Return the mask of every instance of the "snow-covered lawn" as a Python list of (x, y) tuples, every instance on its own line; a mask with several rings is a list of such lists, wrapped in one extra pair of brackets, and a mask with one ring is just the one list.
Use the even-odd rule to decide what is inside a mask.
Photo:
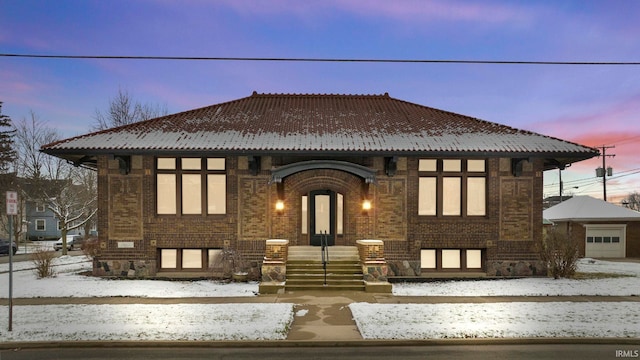
[(363, 337), (367, 339), (419, 339), (442, 338), (483, 338), (556, 337), (611, 337), (622, 338), (627, 337), (640, 338), (640, 302), (594, 302), (590, 303), (548, 302), (536, 303), (530, 302), (466, 304), (386, 304), (352, 303), (350, 308)]
[(0, 307), (2, 328), (0, 336), (4, 341), (71, 341), (94, 340), (196, 340), (200, 341), (219, 340), (278, 340), (286, 338), (293, 316), (293, 304), (181, 304), (159, 305), (138, 304), (134, 305), (66, 305), (14, 306), (13, 332), (6, 331), (7, 317), (7, 306)]
[[(5, 341), (132, 340), (273, 340), (285, 338), (294, 316), (294, 304), (250, 303), (229, 304), (117, 305), (64, 305), (14, 306), (14, 331), (10, 333), (6, 330), (8, 306), (0, 306), (0, 338)], [(640, 302), (511, 302), (507, 303), (419, 304), (386, 304), (356, 303), (349, 305), (363, 338), (380, 339), (401, 339), (502, 337), (640, 337)], [(90, 269), (91, 264), (85, 256), (66, 256), (55, 259), (56, 278), (37, 279), (29, 261), (14, 264), (14, 298), (59, 297), (192, 297), (257, 296), (258, 283), (232, 284), (208, 281), (108, 280), (84, 276), (78, 273)], [(579, 271), (587, 273), (607, 273), (625, 275), (629, 277), (582, 280), (558, 280), (539, 278), (509, 280), (463, 281), (411, 284), (393, 284), (394, 296), (522, 296), (542, 295), (640, 295), (640, 264), (587, 260), (580, 260)], [(0, 264), (0, 298), (8, 298), (8, 264)], [(295, 316), (316, 316), (299, 310)]]
[(578, 271), (586, 273), (604, 273), (622, 275), (627, 275), (622, 277), (581, 280), (542, 278), (528, 278), (505, 280), (467, 281), (444, 281), (420, 284), (412, 283), (398, 283), (393, 285), (393, 294), (397, 296), (563, 296), (585, 295), (640, 296), (640, 263), (602, 261), (590, 259), (580, 259), (578, 265)]
[[(63, 256), (54, 259), (53, 263), (56, 276), (52, 278), (37, 279), (33, 267), (33, 263), (29, 261), (14, 263), (13, 288), (13, 297), (18, 298), (61, 297), (149, 297), (153, 298), (184, 297), (227, 297), (256, 296), (258, 289), (258, 283), (242, 283), (228, 284), (209, 280), (197, 281), (167, 281), (145, 280), (111, 280), (81, 275), (77, 273), (91, 270), (92, 263), (86, 256)], [(0, 284), (8, 284), (8, 264), (0, 264)], [(0, 298), (8, 298), (8, 287), (3, 285), (0, 289)]]

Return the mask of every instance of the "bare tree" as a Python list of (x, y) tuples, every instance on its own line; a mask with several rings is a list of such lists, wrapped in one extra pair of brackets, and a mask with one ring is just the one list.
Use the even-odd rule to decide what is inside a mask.
[(23, 119), (15, 123), (16, 135), (16, 146), (17, 154), (16, 171), (18, 175), (33, 182), (37, 182), (41, 180), (55, 180), (68, 178), (70, 171), (70, 166), (63, 160), (59, 158), (53, 157), (39, 151), (41, 146), (58, 140), (60, 137), (57, 131), (49, 127), (39, 119), (35, 113), (31, 112), (29, 119)]
[(51, 210), (58, 221), (62, 234), (62, 255), (67, 254), (66, 236), (69, 231), (83, 226), (88, 222), (92, 221), (97, 211), (96, 197), (97, 193), (95, 184), (89, 184), (96, 176), (86, 175), (89, 170), (75, 167), (62, 159), (45, 154), (39, 151), (41, 146), (58, 140), (59, 136), (56, 130), (49, 127), (32, 112), (29, 119), (24, 119), (16, 123), (16, 146), (18, 157), (16, 164), (16, 170), (25, 183), (24, 192), (25, 196), (34, 201), (44, 204)]
[(153, 105), (148, 103), (143, 104), (134, 100), (130, 94), (125, 90), (119, 89), (115, 98), (110, 99), (109, 105), (108, 109), (104, 112), (96, 109), (95, 122), (92, 127), (92, 130), (97, 131), (129, 124), (169, 114), (166, 106)]
[(626, 198), (622, 201), (623, 204), (630, 209), (637, 211), (640, 211), (640, 193), (636, 192), (635, 192), (628, 194)]
[(92, 204), (91, 206), (84, 208), (84, 217), (86, 220), (83, 226), (85, 240), (88, 236), (93, 228), (94, 229), (97, 222), (96, 210), (97, 208), (97, 175), (96, 171), (83, 168), (78, 169), (77, 177), (79, 188), (79, 196), (85, 201), (83, 202)]
[(69, 231), (82, 227), (94, 217), (97, 212), (96, 197), (86, 194), (86, 188), (81, 184), (74, 184), (70, 182), (65, 186), (63, 186), (59, 192), (53, 196), (49, 196), (48, 206), (52, 211), (59, 222), (62, 240), (62, 254), (67, 255), (67, 247), (66, 236)]

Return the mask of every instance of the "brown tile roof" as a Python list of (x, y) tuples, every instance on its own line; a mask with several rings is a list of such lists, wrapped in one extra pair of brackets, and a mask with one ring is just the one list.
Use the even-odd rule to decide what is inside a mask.
[(205, 152), (266, 154), (297, 152), (335, 154), (345, 153), (406, 154), (449, 154), (463, 152), (470, 155), (513, 154), (536, 156), (562, 156), (577, 161), (597, 155), (597, 150), (566, 141), (396, 99), (387, 95), (324, 95), (258, 94), (254, 92), (252, 96), (68, 139), (44, 146), (42, 150), (53, 155), (73, 154), (95, 155), (101, 153), (128, 153)]

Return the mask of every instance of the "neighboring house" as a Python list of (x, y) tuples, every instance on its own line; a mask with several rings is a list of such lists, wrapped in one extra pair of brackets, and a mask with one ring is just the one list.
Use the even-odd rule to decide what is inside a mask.
[(355, 246), (357, 239), (383, 239), (385, 256), (395, 275), (413, 275), (429, 272), (477, 272), (505, 276), (543, 274), (546, 270), (534, 249), (534, 243), (542, 239), (543, 172), (598, 155), (598, 150), (566, 141), (380, 95), (275, 95), (254, 93), (252, 96), (55, 142), (43, 147), (42, 151), (98, 170), (98, 224), (100, 251), (94, 262), (95, 275), (153, 276), (164, 271), (204, 272), (219, 249), (229, 247), (237, 249), (249, 260), (259, 263), (265, 257), (266, 239), (288, 239), (290, 246), (318, 245), (325, 235), (331, 245)]
[(576, 196), (550, 208), (543, 211), (543, 217), (553, 222), (556, 228), (568, 233), (572, 238), (581, 241), (580, 254), (585, 257), (608, 258), (640, 257), (640, 212), (606, 202), (602, 200), (587, 196)]
[(54, 214), (47, 205), (40, 201), (28, 200), (25, 203), (25, 219), (27, 223), (27, 239), (32, 240), (51, 240), (59, 238), (61, 233), (58, 225), (58, 221)]
[[(27, 180), (23, 178), (23, 190), (25, 198), (25, 215), (24, 219), (26, 224), (26, 238), (29, 240), (56, 240), (60, 238), (61, 234), (59, 221), (52, 210), (50, 209), (49, 204), (44, 198), (42, 187), (52, 188), (56, 186), (62, 186), (63, 181), (43, 180), (39, 185), (35, 185)], [(69, 235), (78, 234), (78, 231), (69, 231)]]

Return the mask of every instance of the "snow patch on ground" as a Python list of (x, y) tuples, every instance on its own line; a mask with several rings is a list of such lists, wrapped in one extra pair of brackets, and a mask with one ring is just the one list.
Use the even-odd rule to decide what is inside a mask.
[(508, 303), (459, 304), (384, 304), (354, 303), (349, 305), (362, 336), (366, 339), (422, 339), (445, 338), (488, 338), (549, 337), (599, 337), (634, 338), (640, 337), (640, 303), (634, 302), (581, 303), (561, 302), (533, 303), (529, 301)]
[[(14, 307), (14, 323), (12, 333), (3, 327), (0, 331), (0, 337), (5, 341), (72, 341), (95, 340), (196, 340), (200, 341), (223, 340), (280, 340), (286, 338), (290, 325), (293, 320), (293, 304), (281, 303), (277, 304), (223, 304), (121, 305), (64, 305), (18, 306)], [(0, 311), (0, 323), (7, 324), (7, 306), (1, 306)]]
[(515, 279), (452, 281), (442, 281), (426, 283), (399, 283), (393, 284), (393, 294), (397, 296), (576, 296), (580, 295), (593, 296), (640, 296), (640, 263), (613, 262), (590, 259), (580, 259), (578, 263), (578, 271), (588, 273), (607, 273), (625, 275), (630, 277), (608, 278), (583, 280), (542, 278), (538, 277)]
[[(70, 305), (14, 306), (14, 331), (10, 333), (0, 326), (0, 338), (4, 341), (146, 340), (284, 340), (295, 316), (306, 316), (310, 311), (301, 309), (294, 313), (294, 304), (266, 303), (236, 303), (232, 304), (184, 304)], [(353, 303), (349, 307), (361, 333), (366, 339), (398, 339), (518, 337), (601, 337), (640, 338), (640, 302), (541, 302), (434, 304), (383, 304)], [(13, 296), (17, 298), (56, 297), (228, 297), (257, 296), (258, 283), (225, 283), (209, 281), (111, 280), (85, 276), (78, 273), (91, 269), (91, 263), (85, 256), (66, 256), (55, 259), (56, 278), (37, 279), (30, 261), (15, 263)], [(536, 278), (501, 280), (393, 284), (395, 296), (469, 296), (640, 295), (640, 264), (582, 259), (578, 265), (579, 272), (624, 274), (632, 277), (580, 280)], [(0, 298), (8, 298), (8, 264), (0, 264)], [(0, 325), (8, 322), (8, 306), (0, 306)]]
[[(256, 296), (258, 289), (258, 283), (254, 282), (246, 283), (226, 283), (212, 280), (190, 281), (132, 280), (115, 280), (82, 275), (78, 273), (91, 270), (92, 264), (85, 256), (65, 256), (54, 259), (56, 277), (39, 279), (37, 278), (31, 262), (20, 262), (15, 264), (14, 269), (23, 269), (14, 271), (13, 278), (13, 297), (18, 298), (61, 297), (139, 297), (162, 298), (201, 297), (231, 297)], [(0, 289), (0, 298), (8, 298), (8, 287), (3, 285)], [(8, 285), (8, 273), (0, 273), (0, 283)], [(8, 268), (8, 264), (0, 264), (0, 272)]]

